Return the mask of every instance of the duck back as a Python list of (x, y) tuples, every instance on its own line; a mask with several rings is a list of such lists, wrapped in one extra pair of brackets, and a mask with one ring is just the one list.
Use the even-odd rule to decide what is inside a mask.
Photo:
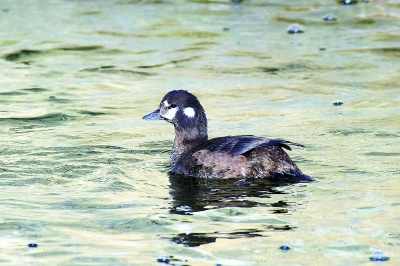
[(248, 179), (257, 178), (267, 178), (275, 181), (296, 182), (308, 182), (313, 180), (310, 176), (304, 175), (283, 149), (291, 150), (290, 145), (302, 146), (288, 141), (277, 139), (270, 139), (262, 137), (250, 136), (245, 136), (230, 136), (217, 138), (209, 140), (199, 145), (189, 152), (181, 157), (172, 168), (174, 173), (199, 177), (212, 178), (244, 178)]

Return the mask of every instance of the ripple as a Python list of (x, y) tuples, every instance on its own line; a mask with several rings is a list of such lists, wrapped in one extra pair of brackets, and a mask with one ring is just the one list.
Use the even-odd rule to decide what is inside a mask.
[(7, 61), (24, 63), (29, 64), (32, 63), (26, 60), (41, 55), (45, 55), (57, 53), (62, 52), (85, 52), (94, 51), (102, 53), (118, 53), (121, 51), (114, 49), (108, 49), (101, 46), (93, 45), (95, 46), (80, 46), (60, 47), (43, 50), (38, 50), (24, 49), (9, 53), (3, 56), (3, 59)]
[(2, 57), (7, 61), (18, 61), (22, 58), (28, 57), (33, 55), (37, 55), (43, 53), (43, 51), (37, 50), (32, 50), (24, 49), (11, 53), (7, 54), (4, 56)]
[(396, 156), (400, 156), (400, 153), (396, 152), (367, 152), (369, 153), (365, 153), (364, 155), (369, 156), (387, 156), (391, 157)]
[(5, 96), (16, 96), (25, 95), (25, 93), (24, 92), (16, 91), (9, 91), (7, 92), (0, 92), (0, 95)]
[(202, 31), (194, 31), (186, 30), (188, 31), (182, 30), (184, 31), (175, 31), (167, 33), (162, 33), (156, 34), (156, 37), (166, 37), (171, 38), (171, 37), (190, 38), (211, 38), (220, 37), (221, 35), (222, 34), (212, 32)]
[(97, 116), (106, 115), (106, 113), (102, 112), (97, 112), (91, 111), (83, 110), (78, 112), (80, 113), (80, 114), (92, 116)]
[(71, 51), (86, 51), (101, 50), (105, 48), (103, 46), (93, 45), (91, 46), (77, 46), (65, 47), (57, 48), (54, 50)]
[(4, 120), (7, 121), (20, 121), (27, 122), (31, 121), (48, 122), (57, 122), (72, 119), (70, 118), (74, 118), (74, 116), (67, 115), (62, 113), (48, 113), (50, 114), (46, 114), (34, 117), (11, 117), (1, 118), (0, 116), (0, 121)]
[(30, 87), (32, 88), (28, 88), (22, 89), (22, 90), (30, 92), (44, 92), (48, 91), (48, 89), (40, 87)]
[(164, 63), (151, 65), (142, 65), (136, 67), (138, 68), (154, 68), (161, 67), (172, 64), (175, 65), (184, 62), (186, 62), (194, 60), (200, 58), (200, 56), (194, 56), (190, 57), (181, 59), (173, 60)]
[(111, 74), (126, 74), (144, 76), (155, 76), (158, 74), (148, 72), (136, 71), (131, 70), (119, 69), (113, 66), (99, 66), (101, 67), (87, 68), (80, 70), (80, 72), (93, 72)]

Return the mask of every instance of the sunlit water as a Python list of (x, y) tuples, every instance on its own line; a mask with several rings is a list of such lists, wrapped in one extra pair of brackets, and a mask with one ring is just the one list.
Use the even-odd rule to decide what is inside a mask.
[[(0, 262), (10, 265), (154, 265), (158, 263), (177, 265), (375, 265), (371, 260), (389, 258), (388, 265), (400, 265), (400, 148), (400, 1), (359, 1), (354, 5), (343, 5), (335, 1), (262, 1), (252, 0), (237, 4), (226, 1), (127, 1), (8, 0), (0, 2), (1, 48), (0, 70), (0, 177)], [(141, 121), (142, 116), (154, 110), (165, 93), (173, 89), (186, 89), (198, 96), (207, 112), (211, 137), (236, 134), (251, 134), (285, 139), (307, 145), (305, 149), (295, 148), (290, 154), (304, 172), (318, 180), (314, 183), (283, 186), (260, 182), (241, 189), (231, 181), (196, 180), (168, 175), (169, 150), (173, 139), (173, 127), (165, 122)], [(304, 33), (291, 35), (286, 32), (295, 23)], [(333, 16), (337, 20), (325, 21), (325, 15)], [(280, 246), (288, 246), (291, 250), (281, 251)]]

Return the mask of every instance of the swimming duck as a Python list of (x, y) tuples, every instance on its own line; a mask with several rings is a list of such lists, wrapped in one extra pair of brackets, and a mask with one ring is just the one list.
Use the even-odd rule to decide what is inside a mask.
[(247, 180), (257, 178), (266, 178), (272, 181), (289, 182), (311, 182), (314, 178), (304, 175), (283, 149), (291, 150), (290, 145), (298, 146), (302, 145), (279, 139), (272, 139), (250, 135), (228, 136), (208, 139), (206, 113), (196, 96), (184, 90), (175, 90), (167, 93), (163, 98), (157, 110), (143, 117), (146, 120), (164, 120), (175, 125), (175, 138), (170, 157), (171, 170), (172, 174), (197, 177), (212, 178), (237, 178)]

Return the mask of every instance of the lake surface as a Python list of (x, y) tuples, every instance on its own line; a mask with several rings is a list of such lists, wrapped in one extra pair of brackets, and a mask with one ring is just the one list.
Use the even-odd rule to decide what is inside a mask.
[[(0, 79), (0, 248), (0, 262), (6, 265), (293, 265), (376, 265), (372, 260), (390, 260), (381, 265), (400, 265), (400, 250), (400, 5), (399, 1), (369, 0), (347, 5), (332, 1), (305, 1), (255, 0), (233, 3), (229, 1), (115, 0), (84, 1), (62, 0), (8, 0), (0, 3)], [(142, 121), (143, 115), (155, 110), (165, 93), (174, 89), (185, 89), (197, 95), (207, 112), (210, 137), (250, 134), (284, 139), (304, 144), (306, 149), (294, 148), (289, 154), (305, 174), (316, 177), (315, 183), (284, 186), (259, 181), (246, 188), (239, 188), (230, 180), (196, 180), (168, 175), (169, 152), (174, 136), (173, 126), (162, 121)], [(295, 34), (287, 33), (293, 27), (304, 32)], [(281, 251), (280, 246), (288, 246), (291, 250)]]

